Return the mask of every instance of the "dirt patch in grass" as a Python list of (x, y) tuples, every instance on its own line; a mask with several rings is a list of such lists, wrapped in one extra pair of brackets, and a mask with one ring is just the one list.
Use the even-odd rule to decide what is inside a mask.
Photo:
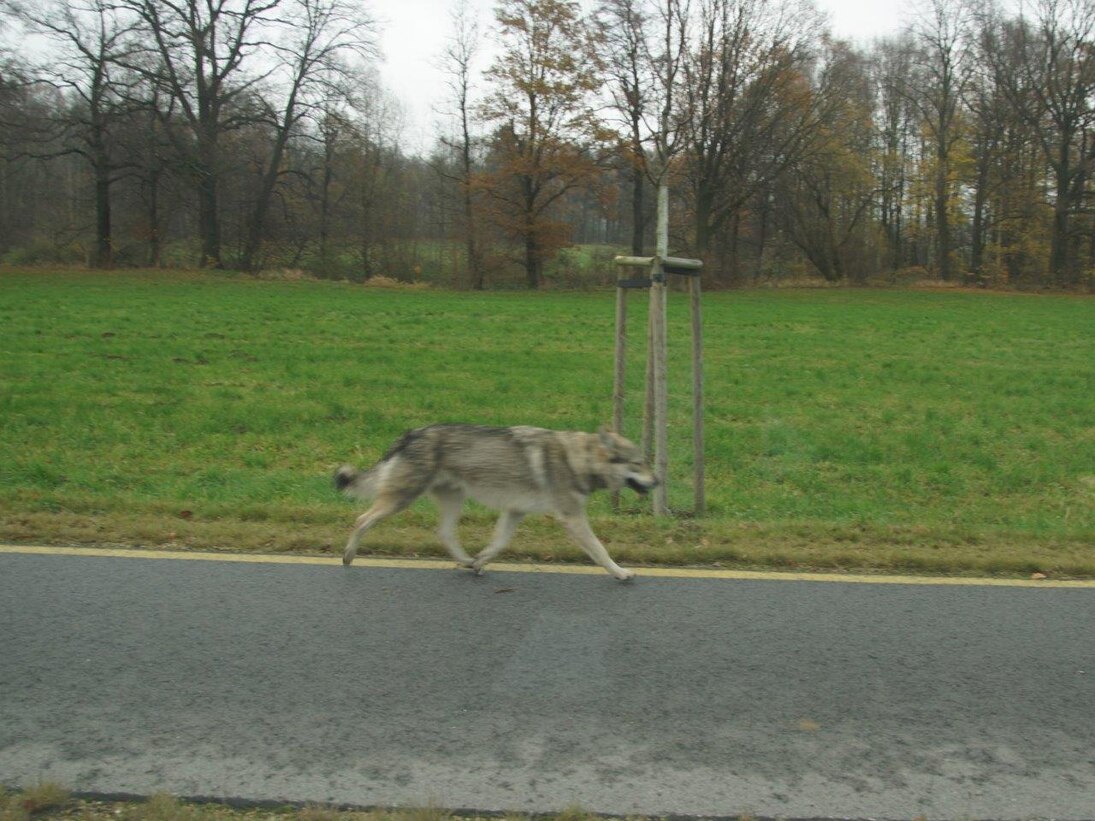
[[(186, 801), (164, 794), (126, 800), (108, 800), (75, 796), (57, 785), (45, 784), (19, 791), (6, 792), (0, 788), (0, 821), (32, 821), (36, 819), (63, 819), (67, 821), (476, 821), (487, 816), (454, 813), (435, 808), (361, 810), (320, 806), (274, 806), (243, 803), (227, 804), (210, 801)], [(600, 817), (571, 807), (556, 814), (538, 816), (538, 821), (594, 821)], [(488, 816), (495, 821), (500, 818), (510, 821), (528, 821), (527, 816)]]

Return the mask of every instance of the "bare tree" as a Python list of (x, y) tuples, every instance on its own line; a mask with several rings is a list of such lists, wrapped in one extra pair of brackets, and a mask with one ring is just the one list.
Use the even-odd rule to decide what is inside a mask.
[(672, 158), (679, 151), (682, 119), (678, 104), (679, 92), (678, 84), (687, 45), (688, 0), (666, 0), (660, 4), (640, 0), (602, 0), (598, 13), (597, 23), (601, 41), (606, 45), (606, 70), (609, 92), (620, 130), (623, 157), (630, 169), (632, 231), (631, 246), (633, 254), (642, 255), (646, 230), (645, 193), (648, 181), (656, 186), (663, 183)]
[(254, 112), (246, 112), (242, 102), (273, 69), (269, 64), (250, 72), (251, 58), (268, 44), (269, 33), (282, 0), (118, 0), (140, 18), (142, 42), (147, 47), (143, 59), (131, 61), (134, 68), (172, 100), (178, 117), (187, 125), (187, 134), (170, 127), (176, 149), (190, 169), (195, 181), (201, 250), (199, 265), (217, 267), (222, 266), (221, 231), (218, 196), (222, 172), (221, 145), (224, 134), (244, 122), (254, 121)]
[(649, 139), (646, 119), (651, 102), (651, 78), (647, 42), (647, 19), (640, 0), (604, 0), (599, 8), (596, 23), (602, 40), (606, 46), (606, 71), (614, 109), (622, 120), (621, 150), (629, 173), (631, 188), (631, 249), (633, 254), (642, 255), (645, 233), (646, 145)]
[(890, 254), (889, 267), (895, 271), (910, 262), (906, 245), (905, 200), (912, 176), (914, 133), (917, 129), (917, 116), (902, 89), (911, 70), (913, 46), (911, 36), (900, 38), (880, 42), (875, 49), (872, 72), (877, 96), (876, 135), (878, 150), (875, 173), (880, 188), (879, 216), (880, 226), (888, 243)]
[(466, 0), (461, 0), (452, 15), (453, 34), (442, 55), (442, 68), (448, 77), (457, 135), (453, 138), (443, 138), (441, 142), (458, 156), (458, 171), (451, 178), (459, 189), (460, 209), (460, 230), (463, 236), (468, 269), (472, 288), (481, 291), (485, 284), (485, 274), (481, 233), (478, 223), (475, 200), (474, 179), (475, 172), (472, 100), (475, 64), (479, 51), (480, 33), (478, 24)]
[(993, 228), (1001, 225), (1005, 217), (999, 202), (1002, 186), (1016, 186), (1013, 170), (1021, 164), (1021, 147), (1015, 143), (1016, 126), (1025, 131), (1029, 130), (1013, 111), (993, 69), (993, 62), (1004, 59), (990, 52), (995, 46), (993, 36), (982, 28), (975, 44), (974, 67), (965, 91), (965, 107), (968, 113), (967, 139), (973, 163), (972, 185), (973, 203), (970, 225), (970, 245), (969, 272), (976, 281), (984, 281), (986, 277), (986, 251)]
[(403, 167), (398, 146), (403, 113), (398, 103), (374, 85), (366, 98), (357, 102), (362, 115), (355, 125), (351, 156), (352, 176), (357, 209), (354, 215), (353, 231), (359, 247), (361, 274), (367, 278), (391, 268), (407, 267), (406, 241), (413, 236), (411, 225), (416, 215), (407, 205), (410, 193), (403, 184)]
[(287, 14), (281, 27), (284, 36), (272, 42), (272, 50), (279, 62), (267, 82), (270, 88), (263, 96), (261, 121), (272, 135), (268, 156), (265, 161), (240, 262), (243, 270), (253, 270), (259, 262), (258, 255), (265, 229), (272, 196), (278, 180), (285, 170), (282, 163), (288, 143), (304, 117), (322, 115), (325, 102), (356, 79), (349, 62), (355, 58), (368, 59), (375, 55), (373, 23), (361, 13), (357, 6), (345, 0), (286, 0), (282, 8)]
[(1011, 23), (992, 16), (986, 36), (998, 83), (1017, 113), (1031, 126), (1053, 178), (1053, 219), (1049, 265), (1051, 275), (1058, 285), (1074, 285), (1079, 278), (1077, 215), (1082, 214), (1086, 185), (1095, 164), (1095, 0), (1035, 0), (1033, 20), (1023, 15)]
[[(10, 55), (7, 49), (0, 47), (0, 253), (5, 253), (28, 238), (27, 228), (33, 226), (33, 216), (25, 206), (25, 187), (20, 178), (26, 173), (25, 144), (29, 132), (33, 133), (32, 121), (36, 117), (29, 109), (37, 108), (31, 86), (25, 78), (29, 72), (25, 62)], [(0, 31), (4, 21), (0, 19)]]
[(914, 29), (914, 64), (903, 85), (904, 93), (917, 110), (932, 142), (933, 156), (933, 219), (935, 230), (935, 262), (940, 276), (945, 282), (954, 278), (954, 246), (951, 215), (953, 193), (956, 187), (954, 164), (955, 148), (961, 138), (960, 123), (961, 103), (973, 70), (971, 42), (973, 35), (972, 17), (967, 3), (947, 0), (928, 0), (927, 9)]
[(56, 117), (54, 123), (61, 139), (60, 151), (78, 154), (85, 159), (94, 179), (95, 241), (91, 264), (96, 267), (111, 267), (113, 260), (113, 239), (111, 189), (123, 164), (114, 143), (113, 128), (124, 108), (124, 95), (118, 87), (123, 64), (135, 50), (129, 38), (135, 22), (132, 15), (105, 0), (53, 0), (31, 4), (13, 0), (7, 4), (14, 15), (33, 30), (46, 36), (56, 48), (35, 66), (34, 71), (40, 81), (49, 83), (74, 97), (74, 104)]
[(743, 207), (791, 165), (818, 147), (820, 139), (820, 126), (835, 102), (811, 88), (810, 75), (814, 52), (814, 39), (821, 28), (821, 19), (810, 3), (769, 3), (764, 0), (702, 0), (694, 47), (685, 65), (688, 174), (692, 190), (696, 247), (702, 255), (711, 252), (724, 229), (729, 231), (727, 254), (731, 280), (738, 276), (738, 225)]
[(318, 169), (309, 177), (310, 189), (317, 213), (316, 225), (319, 264), (323, 274), (328, 276), (333, 257), (331, 243), (333, 213), (341, 198), (335, 193), (336, 161), (343, 143), (353, 131), (352, 120), (346, 116), (335, 101), (331, 99), (315, 122), (315, 138), (320, 146)]

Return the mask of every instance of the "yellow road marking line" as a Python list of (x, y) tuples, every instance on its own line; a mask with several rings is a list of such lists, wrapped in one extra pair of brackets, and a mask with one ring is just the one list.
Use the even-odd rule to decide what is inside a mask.
[[(940, 586), (978, 586), (1095, 589), (1095, 580), (1036, 580), (1004, 578), (945, 577), (732, 570), (709, 568), (637, 567), (639, 576), (660, 578), (791, 581), (869, 584), (894, 584)], [(268, 564), (335, 565), (339, 563), (339, 556), (320, 556), (164, 550), (5, 545), (0, 545), (0, 554), (14, 554), (211, 561)], [(500, 562), (489, 565), (490, 572), (533, 572), (557, 574), (596, 575), (605, 573), (601, 568), (592, 566)], [(379, 568), (418, 569), (454, 569), (452, 560), (382, 558), (363, 556), (355, 559), (355, 566)]]

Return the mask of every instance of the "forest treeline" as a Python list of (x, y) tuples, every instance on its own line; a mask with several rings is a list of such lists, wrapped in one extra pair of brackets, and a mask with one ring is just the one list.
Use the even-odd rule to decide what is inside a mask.
[(94, 267), (199, 265), (255, 271), (280, 267), (335, 278), (431, 278), (455, 287), (539, 286), (588, 274), (591, 258), (607, 278), (613, 251), (652, 252), (656, 185), (669, 185), (672, 252), (704, 258), (710, 284), (726, 286), (806, 276), (856, 283), (886, 277), (1025, 287), (1092, 288), (1095, 276), (1095, 0), (1031, 0), (1017, 12), (985, 0), (925, 0), (902, 34), (864, 46), (841, 40), (808, 0), (499, 0), (489, 31), (455, 0), (450, 38), (437, 60), (447, 80), (444, 123), (428, 150), (406, 150), (399, 104), (376, 78), (378, 25), (357, 0), (0, 0), (0, 260), (9, 264), (82, 262)]

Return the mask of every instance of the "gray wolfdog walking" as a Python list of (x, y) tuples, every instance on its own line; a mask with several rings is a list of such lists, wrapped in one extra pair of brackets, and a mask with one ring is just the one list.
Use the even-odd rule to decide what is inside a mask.
[[(441, 424), (410, 430), (397, 440), (377, 464), (366, 472), (344, 465), (334, 475), (336, 487), (350, 496), (375, 500), (369, 510), (358, 518), (343, 555), (344, 565), (352, 563), (363, 534), (383, 519), (405, 509), (421, 495), (428, 492), (435, 500), (440, 511), (439, 533), (442, 543), (459, 564), (479, 572), (507, 546), (524, 515), (548, 512), (556, 517), (576, 543), (600, 566), (621, 581), (633, 578), (633, 572), (616, 565), (590, 527), (585, 510), (589, 495), (597, 489), (619, 490), (625, 485), (643, 494), (658, 484), (637, 446), (624, 437), (603, 429), (598, 433), (555, 431), (528, 426), (490, 427), (460, 424)], [(468, 497), (501, 512), (491, 543), (474, 558), (464, 551), (456, 534), (463, 501)]]

